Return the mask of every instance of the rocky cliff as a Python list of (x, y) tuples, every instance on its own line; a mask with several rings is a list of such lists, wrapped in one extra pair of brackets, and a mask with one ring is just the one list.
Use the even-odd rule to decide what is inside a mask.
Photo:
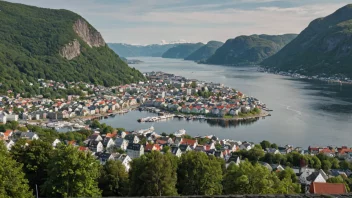
[[(100, 33), (90, 26), (85, 20), (80, 18), (73, 25), (73, 29), (76, 34), (90, 47), (100, 47), (105, 46), (105, 42)], [(71, 60), (81, 54), (81, 50), (80, 48), (81, 46), (78, 40), (75, 40), (63, 46), (59, 53), (60, 55), (68, 60)]]
[(79, 19), (74, 23), (73, 28), (74, 30), (82, 39), (84, 41), (91, 47), (96, 47), (105, 46), (105, 42), (100, 33), (94, 29), (83, 19)]
[(80, 43), (75, 39), (74, 41), (67, 44), (60, 50), (60, 55), (68, 60), (71, 60), (76, 57), (80, 55), (81, 54), (80, 47)]

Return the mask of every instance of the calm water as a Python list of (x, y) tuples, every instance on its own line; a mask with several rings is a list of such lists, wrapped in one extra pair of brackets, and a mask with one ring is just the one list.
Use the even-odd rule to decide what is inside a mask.
[[(256, 68), (234, 67), (207, 65), (196, 64), (195, 62), (172, 59), (141, 57), (136, 59), (144, 61), (144, 63), (133, 66), (143, 72), (156, 71), (161, 71), (209, 82), (218, 82), (234, 88), (243, 92), (248, 95), (253, 96), (266, 103), (269, 108), (274, 110), (271, 117), (250, 123), (213, 123), (194, 121), (182, 121), (175, 119), (169, 121), (153, 123), (157, 132), (165, 132), (170, 133), (183, 128), (191, 135), (208, 135), (212, 134), (222, 138), (227, 138), (259, 142), (265, 139), (282, 145), (289, 144), (296, 146), (323, 145), (346, 145), (351, 146), (352, 138), (351, 134), (352, 128), (352, 86), (346, 85), (329, 84), (324, 82), (304, 80), (297, 80), (290, 78), (276, 75), (257, 72)], [(152, 123), (145, 123), (141, 124), (136, 121), (138, 118), (150, 116), (145, 112), (134, 111), (124, 115), (101, 121), (116, 127), (123, 127), (129, 130), (141, 129), (150, 127)]]

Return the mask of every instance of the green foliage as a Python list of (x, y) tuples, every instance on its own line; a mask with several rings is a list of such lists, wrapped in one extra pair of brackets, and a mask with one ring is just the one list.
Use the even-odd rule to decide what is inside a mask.
[(232, 164), (228, 167), (228, 171), (225, 175), (223, 183), (224, 187), (224, 194), (292, 194), (300, 192), (300, 187), (298, 183), (294, 183), (291, 179), (291, 174), (284, 174), (281, 176), (281, 180), (277, 177), (275, 173), (271, 173), (267, 168), (257, 163), (252, 164), (247, 161), (245, 161), (238, 166), (234, 164)]
[(278, 148), (277, 144), (273, 143), (273, 145), (272, 143), (270, 147), (273, 148), (278, 149)]
[(230, 39), (225, 42), (221, 47), (216, 50), (215, 54), (210, 57), (205, 63), (211, 64), (230, 65), (242, 65), (255, 64), (260, 62), (266, 58), (269, 57), (277, 52), (283, 47), (297, 36), (293, 34), (286, 34), (284, 35), (273, 35), (275, 36), (267, 35), (259, 35), (243, 36), (239, 36), (234, 39)]
[(195, 51), (185, 58), (185, 60), (201, 61), (205, 61), (206, 60), (214, 54), (217, 49), (223, 45), (223, 43), (218, 41), (209, 41), (207, 44), (201, 47), (197, 50)]
[(345, 184), (347, 191), (350, 192), (350, 189), (352, 182), (351, 178), (345, 178), (339, 175), (340, 176), (332, 177), (329, 178), (325, 181), (328, 183), (341, 183)]
[(222, 187), (221, 183), (222, 179), (222, 164), (213, 156), (208, 156), (202, 152), (189, 151), (181, 156), (181, 157), (177, 173), (178, 178), (177, 183), (177, 187), (179, 194), (184, 195), (220, 195), (222, 191)]
[(58, 133), (59, 137), (59, 139), (63, 141), (67, 140), (70, 141), (74, 140), (75, 141), (79, 144), (80, 144), (84, 141), (91, 135), (93, 134), (93, 132), (89, 130), (79, 130), (81, 131), (77, 131), (62, 133)]
[(332, 165), (330, 161), (326, 160), (323, 160), (322, 163), (322, 168), (325, 172), (329, 171), (330, 168), (331, 170)]
[(62, 134), (64, 135), (66, 133), (60, 133), (52, 129), (43, 128), (38, 126), (32, 125), (27, 125), (27, 128), (31, 131), (37, 133), (38, 137), (39, 135), (40, 140), (45, 141), (43, 142), (48, 142), (52, 143), (55, 139), (59, 138), (59, 135)]
[(170, 152), (170, 147), (168, 146), (163, 146), (162, 151), (165, 153)]
[(101, 193), (99, 189), (97, 180), (99, 176), (99, 164), (97, 160), (89, 153), (79, 151), (78, 149), (72, 146), (67, 146), (60, 144), (58, 148), (54, 150), (53, 154), (49, 162), (47, 171), (48, 177), (44, 183), (41, 187), (43, 194), (48, 197), (93, 197), (100, 196)]
[(352, 69), (351, 65), (352, 59), (351, 57), (352, 51), (344, 51), (345, 47), (352, 44), (351, 34), (352, 35), (351, 29), (352, 25), (351, 21), (352, 17), (351, 13), (352, 7), (348, 5), (341, 8), (332, 14), (323, 18), (319, 18), (311, 22), (308, 27), (299, 34), (295, 40), (294, 40), (276, 54), (263, 61), (261, 64), (267, 67), (274, 68), (284, 71), (288, 71), (290, 70), (307, 75), (327, 74), (329, 75), (342, 74), (348, 77), (352, 77)]
[(271, 148), (271, 143), (269, 141), (263, 140), (264, 141), (260, 142), (261, 147), (265, 150), (268, 148)]
[(119, 161), (108, 160), (106, 164), (102, 166), (100, 171), (101, 173), (99, 179), (99, 187), (102, 191), (102, 195), (105, 196), (126, 196), (128, 195), (129, 187), (129, 181), (128, 174), (125, 170), (125, 168), (123, 164)]
[(13, 197), (22, 197), (24, 198), (29, 197), (33, 197), (32, 192), (29, 188), (27, 179), (25, 179), (25, 175), (22, 170), (22, 164), (18, 163), (14, 160), (12, 159), (2, 141), (0, 141), (0, 193), (0, 197), (8, 198)]
[[(82, 17), (74, 13), (66, 10), (59, 10), (47, 9), (0, 1), (0, 23), (2, 24), (0, 28), (0, 80), (3, 84), (0, 88), (0, 92), (4, 92), (11, 89), (16, 93), (20, 93), (25, 92), (31, 95), (39, 94), (40, 91), (37, 79), (40, 78), (53, 80), (61, 82), (68, 81), (75, 82), (82, 81), (109, 86), (135, 82), (139, 80), (144, 80), (143, 74), (133, 68), (129, 68), (108, 46), (96, 47), (89, 47), (75, 32), (73, 28), (73, 24)], [(81, 55), (69, 61), (59, 55), (60, 49), (65, 45), (76, 39), (81, 44)], [(91, 26), (89, 26), (91, 32), (98, 32)], [(28, 85), (33, 82), (33, 86)]]
[(90, 125), (91, 128), (94, 129), (100, 128), (98, 129), (102, 128), (100, 122), (99, 121), (95, 119), (95, 121), (94, 119)]
[(19, 139), (16, 143), (11, 149), (11, 154), (14, 159), (19, 163), (23, 164), (23, 170), (29, 182), (30, 187), (35, 190), (35, 185), (39, 186), (43, 184), (44, 180), (48, 177), (46, 170), (48, 165), (49, 160), (51, 156), (53, 149), (52, 145), (48, 142), (46, 142), (39, 140), (34, 140), (30, 142), (27, 147), (25, 139)]
[(175, 187), (177, 180), (176, 170), (177, 168), (177, 161), (176, 157), (169, 153), (163, 155), (159, 152), (153, 151), (141, 157), (133, 160), (131, 164), (130, 181), (131, 182), (130, 189), (130, 196), (173, 196), (177, 195), (177, 191)]
[(242, 159), (247, 159), (252, 162), (257, 162), (257, 161), (265, 156), (265, 153), (261, 147), (255, 147), (249, 150), (250, 151), (245, 150), (241, 150), (233, 153), (233, 155), (237, 155), (242, 157)]
[(183, 59), (190, 55), (190, 54), (194, 52), (204, 45), (203, 43), (183, 43), (185, 44), (180, 44), (176, 45), (168, 50), (164, 53), (162, 55), (163, 58), (179, 58)]
[(19, 124), (17, 121), (9, 121), (11, 122), (7, 122), (5, 126), (7, 129), (16, 130), (18, 128)]

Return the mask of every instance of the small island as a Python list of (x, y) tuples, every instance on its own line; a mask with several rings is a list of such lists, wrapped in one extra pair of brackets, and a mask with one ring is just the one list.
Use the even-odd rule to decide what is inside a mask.
[(219, 83), (208, 83), (194, 79), (190, 79), (172, 74), (161, 72), (151, 72), (143, 74), (149, 79), (149, 87), (148, 99), (142, 102), (139, 110), (144, 110), (160, 114), (159, 116), (143, 118), (138, 119), (139, 122), (153, 122), (163, 120), (174, 117), (183, 118), (189, 120), (197, 119), (218, 120), (245, 120), (256, 119), (262, 117), (270, 116), (266, 105), (256, 98), (247, 96), (241, 92)]

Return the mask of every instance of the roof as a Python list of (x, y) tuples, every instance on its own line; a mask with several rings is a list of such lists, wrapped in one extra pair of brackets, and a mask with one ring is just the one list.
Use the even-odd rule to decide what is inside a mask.
[(347, 193), (347, 191), (345, 185), (342, 183), (323, 183), (313, 182), (311, 186), (310, 187), (310, 193), (317, 194), (343, 194)]
[(182, 144), (190, 145), (194, 145), (195, 144), (197, 140), (187, 139), (184, 138), (181, 143)]
[(139, 151), (141, 149), (142, 145), (139, 144), (129, 143), (127, 147), (128, 150), (134, 150)]

